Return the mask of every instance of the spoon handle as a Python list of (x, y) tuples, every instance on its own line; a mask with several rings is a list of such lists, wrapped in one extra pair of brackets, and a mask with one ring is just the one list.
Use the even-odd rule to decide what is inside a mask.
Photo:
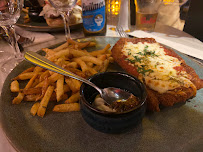
[(40, 55), (36, 53), (31, 51), (27, 51), (24, 56), (26, 60), (32, 63), (41, 67), (63, 75), (68, 76), (70, 77), (78, 80), (88, 84), (89, 85), (93, 87), (97, 90), (100, 92), (98, 93), (102, 93), (101, 89), (96, 86), (96, 85), (89, 81), (69, 71), (59, 66), (47, 59)]

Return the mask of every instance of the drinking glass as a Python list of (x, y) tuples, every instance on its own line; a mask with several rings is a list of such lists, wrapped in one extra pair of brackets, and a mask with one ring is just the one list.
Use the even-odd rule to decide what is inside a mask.
[(5, 73), (9, 73), (19, 62), (23, 60), (23, 57), (18, 46), (18, 44), (16, 38), (15, 30), (14, 25), (16, 23), (20, 16), (20, 13), (24, 3), (24, 0), (1, 0), (0, 3), (0, 26), (4, 29), (5, 33), (9, 36), (10, 44), (12, 45), (14, 52), (14, 57), (11, 58), (5, 61), (2, 65), (1, 70)]
[[(0, 49), (0, 63), (2, 63), (9, 59), (12, 55), (13, 54), (5, 50), (5, 48), (1, 46)], [(8, 40), (6, 38), (8, 37), (4, 31), (3, 27), (0, 27), (0, 35), (1, 39), (5, 40), (6, 41)], [(2, 45), (1, 43), (0, 45)]]
[(152, 32), (154, 30), (158, 14), (158, 9), (161, 3), (161, 0), (135, 0), (136, 8), (136, 29), (141, 30)]
[(50, 4), (60, 13), (62, 17), (64, 22), (64, 26), (66, 39), (71, 38), (70, 33), (69, 21), (69, 17), (70, 13), (75, 6), (77, 1), (78, 0), (49, 0)]

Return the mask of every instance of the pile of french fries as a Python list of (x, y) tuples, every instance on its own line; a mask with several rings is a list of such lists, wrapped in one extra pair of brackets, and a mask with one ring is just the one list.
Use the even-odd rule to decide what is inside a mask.
[(29, 23), (30, 21), (29, 14), (28, 16), (29, 8), (30, 7), (25, 7), (27, 8), (22, 8), (22, 12), (26, 13), (25, 14), (24, 18), (23, 16), (24, 22), (25, 23)]
[[(11, 92), (17, 92), (18, 94), (12, 101), (13, 104), (20, 104), (23, 100), (24, 102), (33, 101), (34, 103), (30, 111), (33, 116), (37, 115), (41, 117), (44, 117), (49, 102), (52, 101), (56, 103), (53, 109), (54, 112), (62, 112), (79, 111), (80, 107), (79, 102), (80, 96), (79, 89), (80, 91), (81, 82), (75, 79), (68, 77), (62, 75), (42, 68), (37, 66), (27, 69), (14, 78), (12, 80), (10, 88)], [(87, 78), (99, 72), (105, 72), (109, 64), (109, 63), (114, 62), (109, 49), (111, 44), (106, 45), (102, 50), (98, 50), (89, 52), (84, 49), (88, 47), (93, 47), (97, 44), (94, 42), (79, 42), (69, 39), (67, 42), (54, 49), (50, 49), (46, 48), (42, 49), (46, 53), (45, 57), (56, 64), (84, 78)], [(19, 82), (23, 80), (27, 80), (28, 82), (22, 90), (19, 86)]]

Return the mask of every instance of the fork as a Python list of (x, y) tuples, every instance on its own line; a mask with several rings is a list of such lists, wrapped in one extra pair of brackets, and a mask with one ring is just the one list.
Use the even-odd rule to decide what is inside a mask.
[(120, 36), (121, 37), (128, 37), (128, 36), (125, 32), (121, 26), (116, 26), (116, 31)]

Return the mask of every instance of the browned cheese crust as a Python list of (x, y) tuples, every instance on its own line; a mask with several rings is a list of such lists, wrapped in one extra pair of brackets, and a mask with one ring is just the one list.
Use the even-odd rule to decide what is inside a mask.
[[(161, 94), (151, 89), (147, 86), (146, 85), (148, 95), (147, 100), (147, 109), (151, 111), (160, 111), (160, 105), (165, 106), (172, 106), (176, 103), (180, 102), (184, 102), (189, 99), (195, 96), (196, 94), (196, 90), (199, 89), (203, 88), (203, 80), (201, 80), (194, 70), (194, 69), (187, 65), (183, 59), (176, 53), (174, 51), (163, 46), (165, 50), (166, 50), (168, 55), (178, 58), (182, 63), (181, 66), (184, 67), (185, 71), (191, 76), (191, 82), (197, 87), (191, 87), (187, 88), (183, 87), (168, 91), (165, 93)], [(135, 44), (139, 42), (141, 42), (156, 43), (155, 39), (151, 38), (135, 38), (131, 39), (127, 38), (121, 38), (114, 46), (112, 49), (112, 55), (115, 61), (127, 72), (137, 77), (140, 75), (137, 71), (136, 67), (129, 63), (129, 61), (125, 60), (128, 57), (121, 53), (123, 52), (122, 51), (123, 47), (126, 41), (131, 42)]]

